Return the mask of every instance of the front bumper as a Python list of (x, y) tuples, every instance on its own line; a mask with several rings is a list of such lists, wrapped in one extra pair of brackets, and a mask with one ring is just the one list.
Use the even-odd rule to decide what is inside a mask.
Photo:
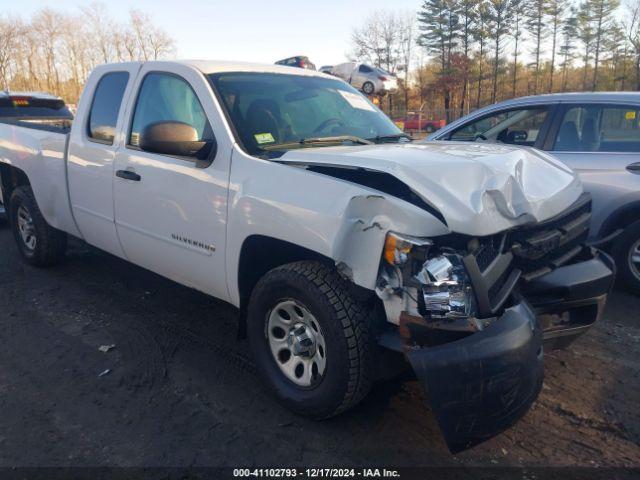
[(615, 276), (613, 261), (604, 253), (592, 249), (586, 253), (590, 258), (560, 268), (531, 282), (523, 288), (513, 306), (505, 309), (501, 316), (488, 323), (484, 329), (450, 342), (437, 344), (438, 332), (421, 318), (402, 316), (400, 330), (405, 342), (405, 353), (418, 379), (425, 389), (449, 449), (454, 453), (469, 448), (502, 432), (524, 415), (538, 396), (543, 380), (543, 341), (546, 349), (564, 346), (588, 329), (600, 316)]

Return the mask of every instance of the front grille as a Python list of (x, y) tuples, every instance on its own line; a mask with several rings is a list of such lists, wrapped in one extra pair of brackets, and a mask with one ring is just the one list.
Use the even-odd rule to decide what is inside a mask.
[(591, 200), (589, 194), (583, 194), (568, 210), (553, 218), (530, 226), (519, 227), (503, 234), (480, 239), (480, 245), (474, 252), (466, 256), (463, 261), (473, 284), (480, 317), (494, 315), (502, 306), (520, 278), (529, 281), (568, 263), (582, 251), (582, 246), (587, 237), (590, 222)]
[(528, 227), (521, 228), (509, 233), (507, 241), (514, 255), (514, 263), (516, 267), (522, 269), (524, 280), (530, 280), (555, 269), (567, 263), (581, 251), (581, 247), (587, 238), (591, 217), (591, 200), (588, 194), (583, 194), (574, 204), (569, 211), (544, 222)]

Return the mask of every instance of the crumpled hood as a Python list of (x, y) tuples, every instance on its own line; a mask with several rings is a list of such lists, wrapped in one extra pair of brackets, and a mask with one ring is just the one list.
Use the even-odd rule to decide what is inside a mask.
[(277, 160), (283, 163), (354, 167), (389, 173), (406, 184), (426, 202), (441, 212), (451, 231), (471, 235), (489, 235), (521, 224), (545, 220), (559, 214), (577, 200), (583, 190), (578, 177), (567, 167), (549, 155), (533, 148), (483, 143), (453, 142), (428, 142), (420, 144), (414, 143), (313, 148), (290, 150)]

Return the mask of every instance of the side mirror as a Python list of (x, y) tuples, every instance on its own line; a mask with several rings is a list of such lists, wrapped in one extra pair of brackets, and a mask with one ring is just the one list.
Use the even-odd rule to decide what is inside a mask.
[(190, 125), (182, 122), (170, 121), (156, 122), (147, 125), (142, 131), (139, 138), (139, 146), (142, 150), (154, 153), (177, 156), (189, 157), (193, 157), (199, 160), (204, 160), (213, 156), (214, 151), (216, 147), (215, 141), (211, 141), (199, 140), (197, 131)]

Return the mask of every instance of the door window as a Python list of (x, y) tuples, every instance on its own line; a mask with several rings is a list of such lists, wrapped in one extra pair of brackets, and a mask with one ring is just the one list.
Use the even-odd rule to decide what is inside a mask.
[(140, 133), (149, 125), (157, 122), (172, 121), (185, 123), (193, 127), (198, 134), (198, 141), (208, 141), (213, 140), (213, 133), (202, 107), (194, 91), (186, 81), (174, 75), (161, 73), (150, 73), (144, 79), (137, 98), (129, 141), (130, 146), (138, 146)]
[(104, 75), (100, 80), (96, 88), (89, 114), (89, 118), (87, 126), (87, 134), (89, 138), (102, 143), (112, 144), (114, 139), (117, 120), (123, 97), (129, 77), (128, 72), (112, 72)]
[(544, 107), (534, 107), (536, 108), (517, 109), (496, 113), (471, 122), (455, 130), (450, 136), (449, 140), (466, 141), (485, 141), (528, 146), (533, 146), (548, 115), (548, 108)]
[(640, 107), (606, 106), (587, 106), (568, 108), (565, 112), (556, 137), (553, 150), (558, 151), (599, 152), (640, 152)]
[(371, 68), (366, 65), (360, 65), (359, 70), (360, 73), (370, 73), (373, 71), (372, 68)]

